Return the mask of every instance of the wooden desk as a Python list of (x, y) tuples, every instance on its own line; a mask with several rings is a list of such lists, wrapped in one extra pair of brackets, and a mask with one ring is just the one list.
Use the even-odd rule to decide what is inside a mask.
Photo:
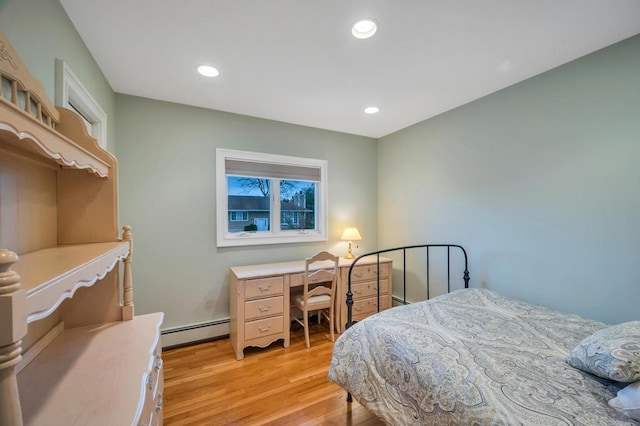
[[(289, 346), (291, 288), (302, 286), (305, 267), (304, 260), (296, 261), (234, 267), (230, 268), (230, 340), (238, 360), (244, 359), (244, 348), (250, 346), (265, 347), (279, 339), (284, 339), (284, 348)], [(354, 320), (358, 321), (377, 312), (378, 278), (378, 270), (375, 255), (359, 260), (353, 271), (352, 284)], [(348, 282), (348, 271), (353, 260), (340, 258), (337, 282), (336, 313), (337, 331), (343, 333), (347, 317), (345, 300)], [(380, 257), (380, 311), (391, 307), (392, 259)], [(317, 268), (322, 268), (320, 263)]]

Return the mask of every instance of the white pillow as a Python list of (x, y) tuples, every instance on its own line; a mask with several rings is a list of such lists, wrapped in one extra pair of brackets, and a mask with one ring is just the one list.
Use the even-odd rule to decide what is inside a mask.
[(624, 383), (633, 383), (640, 380), (640, 321), (631, 321), (607, 327), (600, 330), (587, 337), (575, 347), (566, 360), (571, 366), (606, 379)]
[(640, 381), (633, 383), (618, 391), (616, 398), (609, 400), (609, 405), (615, 409), (622, 412), (632, 419), (640, 421)]

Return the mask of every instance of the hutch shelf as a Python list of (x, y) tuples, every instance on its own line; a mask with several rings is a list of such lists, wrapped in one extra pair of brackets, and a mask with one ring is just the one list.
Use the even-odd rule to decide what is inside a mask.
[(163, 378), (160, 337), (163, 313), (134, 316), (131, 264), (132, 260), (132, 236), (130, 227), (124, 226), (120, 237), (117, 221), (117, 160), (89, 136), (80, 117), (72, 111), (53, 107), (40, 83), (31, 76), (5, 36), (0, 31), (0, 73), (1, 81), (0, 112), (0, 426), (65, 424), (104, 425), (162, 425), (162, 400)]

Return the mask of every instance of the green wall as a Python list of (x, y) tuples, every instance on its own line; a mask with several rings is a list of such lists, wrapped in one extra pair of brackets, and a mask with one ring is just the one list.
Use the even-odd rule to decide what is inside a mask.
[[(233, 266), (303, 259), (325, 248), (339, 255), (346, 254), (346, 243), (338, 240), (345, 226), (356, 225), (364, 236), (356, 253), (377, 249), (377, 143), (373, 139), (204, 109), (125, 95), (116, 95), (117, 147), (120, 170), (120, 223), (131, 225), (134, 237), (134, 302), (138, 313), (162, 310), (166, 315), (164, 327), (168, 328), (224, 319), (229, 317), (229, 268)], [(218, 248), (216, 244), (216, 215), (215, 148), (225, 148), (328, 160), (329, 242)]]
[[(640, 235), (637, 224), (640, 213), (640, 141), (640, 35), (446, 113), (380, 139), (377, 144), (372, 139), (122, 95), (115, 95), (57, 0), (0, 0), (0, 25), (35, 78), (40, 80), (53, 100), (56, 58), (64, 59), (108, 115), (108, 148), (120, 158), (120, 223), (133, 225), (135, 246), (134, 277), (136, 312), (166, 311), (165, 328), (226, 318), (228, 314), (228, 266), (302, 258), (322, 248), (342, 254), (346, 247), (338, 238), (344, 226), (357, 224), (364, 238), (357, 252), (412, 243), (458, 242), (470, 251), (472, 285), (488, 287), (524, 299), (609, 322), (638, 319), (635, 309), (640, 293), (634, 268), (640, 263)], [(326, 243), (217, 249), (215, 245), (215, 151), (217, 147), (328, 159), (329, 167), (330, 240)]]
[(0, 28), (5, 34), (32, 75), (42, 83), (51, 101), (55, 101), (55, 59), (61, 59), (66, 63), (107, 115), (107, 149), (114, 153), (115, 145), (115, 123), (113, 119), (115, 112), (115, 94), (58, 1), (52, 0), (0, 0)]
[(608, 322), (618, 322), (640, 318), (637, 307), (640, 296), (637, 271), (640, 259), (640, 35), (461, 107), (382, 138), (379, 142), (379, 243), (382, 248), (408, 243), (451, 242), (463, 244), (471, 253), (471, 286), (481, 286), (534, 302)]
[[(0, 0), (0, 28), (7, 36), (34, 77), (41, 81), (51, 99), (55, 98), (55, 58), (63, 59), (108, 115), (108, 149), (117, 155), (119, 162), (120, 223), (133, 225), (135, 252), (133, 271), (136, 314), (162, 310), (166, 313), (164, 329), (229, 318), (228, 292), (229, 266), (301, 259), (325, 248), (342, 255), (346, 252), (346, 243), (338, 240), (343, 228), (350, 225), (358, 226), (364, 238), (355, 254), (377, 248), (376, 140), (372, 139), (128, 96), (114, 93), (59, 3), (51, 0)], [(329, 241), (324, 243), (279, 245), (218, 249), (215, 244), (215, 151), (218, 147), (324, 159), (328, 160), (329, 192)]]

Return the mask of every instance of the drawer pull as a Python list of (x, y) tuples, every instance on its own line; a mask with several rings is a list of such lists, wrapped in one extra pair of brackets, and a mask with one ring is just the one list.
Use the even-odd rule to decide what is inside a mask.
[(354, 273), (354, 275), (358, 278), (360, 278), (364, 276), (364, 273), (356, 273), (358, 272)]
[(353, 308), (357, 311), (361, 311), (362, 309), (362, 307), (358, 306)]
[(267, 306), (260, 306), (257, 308), (261, 311), (259, 312), (267, 312), (271, 310), (272, 306), (273, 305), (269, 305)]
[(259, 331), (262, 332), (266, 332), (270, 330), (271, 329), (271, 325), (264, 327), (258, 327)]
[(359, 294), (363, 293), (363, 290), (361, 289), (354, 289), (354, 291), (353, 292), (357, 294)]
[(163, 397), (162, 393), (159, 393), (157, 399), (158, 397), (158, 402), (157, 402), (155, 410), (158, 411), (162, 410), (163, 408)]
[(263, 292), (269, 291), (272, 287), (272, 285), (270, 284), (266, 286), (259, 285), (261, 286), (258, 286), (258, 289)]

